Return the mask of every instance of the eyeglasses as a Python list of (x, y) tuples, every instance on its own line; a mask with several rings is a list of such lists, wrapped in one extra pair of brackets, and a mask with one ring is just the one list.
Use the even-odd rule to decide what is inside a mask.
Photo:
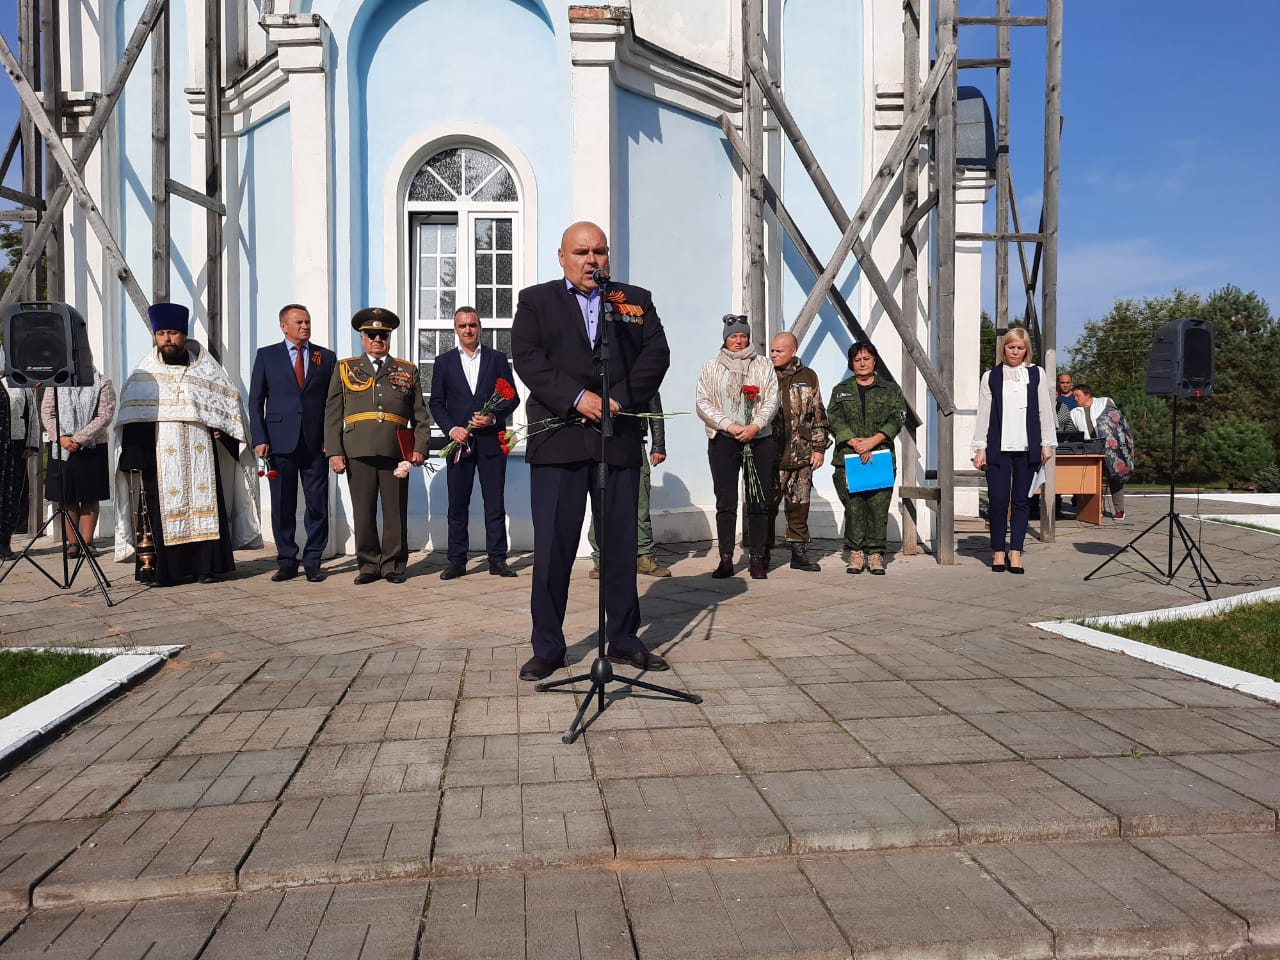
[(722, 323), (726, 325), (742, 322), (749, 322), (747, 315), (739, 315), (727, 314), (722, 317)]
[(390, 331), (362, 331), (363, 335), (372, 340), (389, 340), (390, 336)]

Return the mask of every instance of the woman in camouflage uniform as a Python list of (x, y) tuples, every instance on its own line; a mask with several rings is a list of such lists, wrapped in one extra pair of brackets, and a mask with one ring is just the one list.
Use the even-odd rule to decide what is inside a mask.
[(884, 554), (886, 547), (887, 523), (893, 487), (849, 493), (845, 464), (846, 456), (857, 456), (866, 464), (876, 450), (890, 450), (896, 475), (896, 456), (893, 452), (893, 442), (903, 423), (905, 403), (900, 387), (878, 375), (879, 356), (870, 342), (858, 341), (850, 347), (848, 355), (852, 376), (835, 385), (828, 406), (830, 429), (835, 441), (834, 478), (837, 492), (845, 509), (844, 543), (850, 552), (848, 574), (860, 574), (865, 566), (873, 575), (885, 575)]

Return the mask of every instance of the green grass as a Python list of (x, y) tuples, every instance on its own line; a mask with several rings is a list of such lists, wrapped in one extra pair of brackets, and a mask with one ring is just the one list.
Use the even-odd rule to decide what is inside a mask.
[(0, 717), (5, 716), (111, 659), (110, 655), (22, 650), (18, 651), (0, 651)]
[(1157, 622), (1142, 626), (1108, 626), (1107, 630), (1125, 637), (1280, 681), (1280, 601), (1240, 606), (1210, 618)]

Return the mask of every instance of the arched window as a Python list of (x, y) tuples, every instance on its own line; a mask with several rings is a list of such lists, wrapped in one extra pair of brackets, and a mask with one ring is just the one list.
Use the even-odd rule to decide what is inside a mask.
[(502, 160), (478, 146), (450, 146), (430, 156), (415, 173), (407, 190), (406, 209), (409, 238), (409, 299), (423, 389), (430, 393), (431, 373), (436, 357), (455, 346), (453, 315), (458, 306), (474, 305), (482, 321), (483, 343), (509, 354), (516, 291), (521, 288), (521, 198), (519, 186), (510, 168)]

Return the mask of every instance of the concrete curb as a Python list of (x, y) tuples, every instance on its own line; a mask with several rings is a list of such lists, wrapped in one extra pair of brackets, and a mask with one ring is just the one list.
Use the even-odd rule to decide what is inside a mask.
[(125, 687), (183, 649), (181, 645), (131, 648), (12, 647), (5, 650), (40, 650), (114, 655), (112, 659), (0, 720), (0, 769), (4, 768), (7, 760), (40, 738), (69, 723), (104, 699)]
[(1280, 600), (1280, 587), (1184, 606), (1103, 617), (1088, 618), (1082, 623), (1063, 621), (1034, 622), (1032, 626), (1100, 649), (1123, 654), (1274, 703), (1280, 703), (1280, 683), (1243, 671), (1122, 637), (1095, 628), (1208, 617), (1239, 606), (1261, 602)]

